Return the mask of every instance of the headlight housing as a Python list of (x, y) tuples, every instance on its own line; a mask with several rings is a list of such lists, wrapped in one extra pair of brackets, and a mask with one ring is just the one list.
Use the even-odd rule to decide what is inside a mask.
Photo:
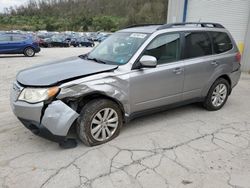
[(27, 88), (23, 89), (21, 93), (18, 98), (19, 101), (24, 101), (30, 103), (36, 103), (44, 101), (49, 99), (54, 96), (59, 92), (59, 88), (57, 87), (52, 87), (50, 88)]

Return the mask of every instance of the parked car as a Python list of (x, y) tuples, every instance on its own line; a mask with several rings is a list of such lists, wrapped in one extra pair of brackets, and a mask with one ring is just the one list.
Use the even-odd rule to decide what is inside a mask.
[(37, 41), (40, 47), (48, 47), (46, 42), (44, 38), (37, 37)]
[(179, 23), (173, 24), (141, 26), (128, 28), (117, 32), (101, 43), (89, 53), (69, 60), (35, 67), (24, 70), (18, 73), (12, 91), (11, 103), (14, 113), (26, 127), (39, 135), (56, 140), (61, 143), (66, 143), (66, 137), (70, 128), (75, 125), (79, 139), (88, 146), (100, 145), (113, 139), (118, 135), (123, 124), (141, 115), (158, 111), (185, 104), (196, 102), (201, 102), (208, 111), (216, 111), (223, 107), (232, 91), (238, 82), (241, 74), (240, 69), (240, 60), (241, 56), (231, 35), (222, 25), (215, 23), (198, 23)]
[(52, 37), (45, 42), (48, 44), (48, 47), (70, 47), (70, 41), (66, 38), (58, 36), (54, 36)]
[(7, 34), (1, 34), (0, 37), (0, 54), (23, 54), (28, 57), (33, 57), (36, 53), (40, 52), (40, 48), (36, 39), (32, 36), (20, 34), (5, 33)]
[(98, 39), (98, 41), (99, 43), (103, 41), (108, 38), (111, 34), (106, 34), (104, 35)]
[(93, 41), (89, 40), (88, 39), (84, 37), (81, 37), (77, 39), (72, 41), (71, 40), (71, 45), (75, 47), (83, 46), (88, 47), (94, 47), (95, 45), (95, 43)]
[(70, 42), (70, 46), (72, 46), (76, 47), (76, 45), (78, 38), (72, 38)]

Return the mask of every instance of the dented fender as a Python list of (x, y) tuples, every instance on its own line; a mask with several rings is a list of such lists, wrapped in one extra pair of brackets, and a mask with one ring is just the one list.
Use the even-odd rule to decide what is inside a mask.
[(129, 114), (130, 110), (129, 101), (129, 76), (128, 74), (116, 75), (112, 75), (112, 73), (103, 73), (98, 75), (97, 75), (87, 78), (85, 78), (73, 81), (69, 83), (62, 85), (60, 89), (61, 89), (59, 95), (56, 97), (61, 100), (65, 98), (78, 98), (91, 93), (100, 93), (114, 99), (120, 103), (121, 103), (125, 112), (125, 114)]

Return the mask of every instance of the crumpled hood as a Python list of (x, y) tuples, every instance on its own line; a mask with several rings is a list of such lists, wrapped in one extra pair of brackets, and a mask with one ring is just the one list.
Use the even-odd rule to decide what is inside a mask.
[(95, 74), (113, 70), (117, 68), (119, 66), (115, 65), (112, 65), (102, 64), (87, 60), (78, 57), (74, 58), (69, 58), (66, 60), (59, 61), (54, 63), (46, 64), (33, 67), (23, 70), (18, 73), (16, 78), (19, 83), (25, 86), (31, 86), (38, 87), (51, 86), (71, 80)]

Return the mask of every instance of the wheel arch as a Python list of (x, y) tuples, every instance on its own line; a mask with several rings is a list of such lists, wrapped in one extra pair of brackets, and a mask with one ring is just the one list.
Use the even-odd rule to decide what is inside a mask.
[(32, 48), (34, 51), (35, 49), (33, 46), (29, 45), (27, 47), (26, 45), (23, 49), (23, 51), (24, 53), (27, 48)]
[(104, 93), (96, 91), (95, 91), (79, 97), (76, 99), (71, 99), (69, 98), (65, 100), (64, 101), (70, 106), (78, 113), (80, 113), (81, 109), (89, 102), (93, 100), (100, 99), (107, 99), (112, 101), (117, 104), (120, 109), (122, 113), (123, 119), (124, 122), (125, 118), (125, 110), (123, 105), (122, 102), (121, 102), (115, 98), (109, 96)]
[(228, 80), (228, 82), (230, 86), (229, 95), (231, 94), (232, 88), (232, 82), (229, 76), (230, 75), (224, 74), (222, 74), (216, 77), (213, 77), (215, 78), (211, 81), (209, 81), (209, 85), (208, 83), (203, 89), (202, 92), (202, 96), (204, 99), (207, 95), (210, 89), (215, 81), (221, 78), (225, 79), (227, 82)]
[(220, 78), (222, 78), (228, 81), (228, 82), (230, 86), (230, 90), (231, 90), (232, 82), (229, 76), (225, 74), (223, 75), (222, 75), (216, 79), (216, 80)]
[(225, 74), (223, 75), (222, 75), (216, 79), (216, 80), (220, 78), (222, 78), (226, 80), (227, 81), (228, 81), (230, 87), (229, 90), (229, 96), (231, 94), (232, 88), (232, 82), (230, 77), (226, 74)]
[(27, 48), (32, 48), (36, 54), (35, 49), (33, 46), (29, 45), (27, 47), (26, 45), (23, 49), (23, 54), (24, 54)]

